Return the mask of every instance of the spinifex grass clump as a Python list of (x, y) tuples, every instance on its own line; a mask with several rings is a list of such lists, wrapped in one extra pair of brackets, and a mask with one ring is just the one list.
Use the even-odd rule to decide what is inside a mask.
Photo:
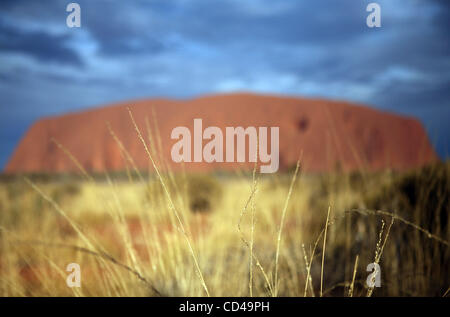
[(189, 202), (189, 207), (191, 211), (197, 212), (201, 212), (212, 211), (216, 206), (220, 205), (223, 192), (222, 187), (218, 180), (211, 176), (207, 175), (196, 174), (191, 176), (187, 177), (187, 194)]
[(417, 224), (437, 234), (445, 232), (448, 227), (448, 223), (450, 211), (450, 162), (445, 163), (438, 163), (424, 167), (424, 168), (396, 176), (391, 183), (385, 185), (367, 194), (365, 201), (370, 208), (395, 211), (403, 216), (419, 222)]

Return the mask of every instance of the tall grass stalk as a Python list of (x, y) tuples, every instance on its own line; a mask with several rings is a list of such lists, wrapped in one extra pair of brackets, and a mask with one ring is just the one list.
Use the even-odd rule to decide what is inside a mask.
[(287, 196), (285, 202), (281, 216), (281, 219), (278, 232), (277, 238), (277, 242), (275, 258), (275, 272), (274, 287), (273, 287), (275, 291), (273, 295), (277, 297), (278, 291), (278, 265), (280, 249), (281, 239), (283, 229), (287, 210), (289, 202), (295, 182), (297, 178), (297, 175), (299, 171), (301, 157), (297, 162), (294, 174), (293, 175)]
[(359, 255), (357, 255), (355, 261), (353, 272), (352, 281), (350, 286), (348, 295), (349, 297), (353, 297), (354, 287), (356, 275), (358, 265)]
[(201, 270), (190, 239), (187, 234), (178, 212), (172, 200), (171, 196), (167, 187), (153, 158), (143, 137), (135, 121), (132, 113), (130, 109), (128, 108), (129, 115), (138, 136), (143, 145), (146, 152), (151, 162), (159, 180), (162, 186), (167, 199), (168, 200), (170, 209), (172, 210), (178, 222), (179, 228), (181, 232), (185, 238), (195, 265), (197, 272), (199, 278), (206, 294), (209, 298), (210, 295)]
[(328, 209), (326, 222), (325, 227), (323, 242), (322, 255), (321, 271), (320, 286), (320, 297), (324, 296), (323, 295), (323, 281), (324, 263), (325, 257), (326, 245), (327, 235), (329, 218), (330, 214), (331, 206), (329, 206)]

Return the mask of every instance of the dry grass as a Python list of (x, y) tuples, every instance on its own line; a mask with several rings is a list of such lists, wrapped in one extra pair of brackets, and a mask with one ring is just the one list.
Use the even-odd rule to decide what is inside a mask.
[[(108, 175), (99, 181), (79, 167), (86, 180), (44, 182), (34, 179), (0, 182), (0, 296), (301, 296), (442, 296), (449, 293), (449, 218), (450, 164), (441, 164), (404, 175), (390, 172), (357, 174), (333, 173), (325, 175), (300, 175), (298, 164), (295, 173), (265, 176), (254, 174), (224, 175), (193, 175), (171, 172), (158, 153), (157, 143), (148, 145), (138, 126), (134, 125), (156, 174), (143, 176), (109, 126), (110, 132), (120, 147), (123, 157), (129, 164), (128, 179), (115, 179)], [(80, 264), (82, 272), (82, 288), (66, 287), (66, 265), (74, 262)], [(368, 288), (365, 282), (369, 273), (364, 270), (373, 261), (381, 266), (381, 288)], [(57, 144), (78, 164), (71, 152)]]
[[(211, 296), (313, 296), (317, 292), (326, 296), (351, 296), (378, 295), (400, 296), (413, 295), (436, 296), (445, 294), (449, 284), (448, 259), (448, 224), (434, 223), (432, 229), (415, 214), (391, 217), (389, 213), (365, 210), (363, 193), (348, 186), (332, 194), (334, 201), (329, 201), (330, 192), (317, 196), (323, 185), (319, 177), (307, 176), (300, 178), (297, 185), (291, 187), (288, 175), (258, 178), (258, 191), (254, 179), (243, 176), (221, 177), (218, 182), (223, 188), (219, 205), (202, 212), (191, 212), (187, 203), (188, 189), (180, 183), (180, 192), (170, 193), (180, 213), (178, 221), (160, 192), (152, 189), (161, 184), (156, 178), (144, 183), (122, 181), (61, 183), (28, 183), (20, 181), (0, 185), (1, 204), (0, 291), (1, 296), (129, 296), (180, 295), (201, 296), (206, 295), (205, 284)], [(67, 288), (65, 266), (73, 262), (80, 263), (82, 270), (82, 289)], [(381, 263), (382, 288), (367, 289), (365, 280), (369, 273), (363, 269), (373, 261)], [(333, 214), (326, 220), (326, 212), (317, 198), (333, 206)], [(378, 229), (383, 220), (389, 224), (394, 217), (397, 221), (391, 227)], [(286, 208), (286, 201), (290, 187), (293, 194)], [(203, 273), (203, 280), (198, 276), (197, 268)], [(179, 220), (184, 224), (184, 234), (179, 225)], [(358, 254), (360, 268), (354, 261)], [(199, 268), (193, 261), (193, 250)], [(242, 211), (247, 205), (251, 212)], [(184, 179), (175, 174), (176, 181)], [(433, 235), (438, 230), (441, 236)]]

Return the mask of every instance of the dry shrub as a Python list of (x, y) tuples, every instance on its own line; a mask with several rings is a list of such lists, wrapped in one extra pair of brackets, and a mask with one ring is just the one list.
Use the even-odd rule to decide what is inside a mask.
[(222, 196), (222, 187), (220, 183), (212, 176), (204, 174), (190, 175), (187, 180), (187, 186), (189, 203), (189, 207), (191, 211), (196, 212), (205, 212), (210, 211), (219, 204)]

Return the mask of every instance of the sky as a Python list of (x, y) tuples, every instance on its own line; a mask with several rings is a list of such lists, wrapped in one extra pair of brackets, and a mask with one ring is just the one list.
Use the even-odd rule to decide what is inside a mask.
[(448, 158), (450, 147), (450, 35), (450, 0), (397, 0), (375, 1), (381, 6), (381, 28), (369, 28), (366, 24), (366, 6), (373, 1), (357, 0), (316, 0), (312, 1), (274, 0), (219, 0), (77, 1), (81, 8), (81, 28), (69, 28), (66, 24), (68, 1), (39, 1), (1, 0), (0, 9), (0, 169), (6, 164), (14, 148), (32, 123), (42, 117), (76, 111), (113, 102), (148, 97), (190, 98), (202, 95), (242, 91), (259, 93), (328, 98), (367, 104), (375, 108), (416, 117), (423, 123), (441, 158)]

